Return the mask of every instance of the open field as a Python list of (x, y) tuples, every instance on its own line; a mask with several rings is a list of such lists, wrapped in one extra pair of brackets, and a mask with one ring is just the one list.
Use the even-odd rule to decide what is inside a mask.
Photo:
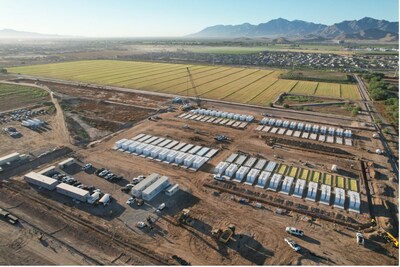
[[(315, 94), (336, 97), (340, 97), (340, 84), (332, 83), (324, 83), (317, 91), (318, 82), (287, 80), (278, 78), (284, 72), (280, 70), (270, 70), (247, 68), (233, 68), (229, 67), (173, 64), (124, 61), (101, 60), (81, 61), (10, 68), (9, 71), (15, 73), (21, 73), (35, 76), (82, 82), (116, 86), (165, 93), (194, 96), (195, 93), (188, 78), (186, 67), (190, 68), (196, 86), (198, 96), (205, 98), (225, 100), (233, 102), (266, 105), (276, 99), (277, 96), (283, 92), (289, 92), (303, 94)], [(346, 85), (346, 96), (356, 99), (360, 99), (356, 86)]]
[(41, 89), (33, 87), (13, 85), (9, 84), (0, 83), (0, 111), (2, 111), (19, 108), (49, 100), (48, 93)]

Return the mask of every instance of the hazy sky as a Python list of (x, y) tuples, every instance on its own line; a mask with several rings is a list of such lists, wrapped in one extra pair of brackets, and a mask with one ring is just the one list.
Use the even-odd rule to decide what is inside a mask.
[(393, 21), (398, 21), (398, 0), (0, 0), (0, 29), (7, 28), (25, 31), (94, 37), (144, 36), (181, 36), (199, 31), (208, 26), (219, 24), (241, 24), (246, 22), (257, 24), (280, 17), (292, 20), (297, 19), (319, 23), (330, 24), (344, 20), (359, 19), (366, 16)]

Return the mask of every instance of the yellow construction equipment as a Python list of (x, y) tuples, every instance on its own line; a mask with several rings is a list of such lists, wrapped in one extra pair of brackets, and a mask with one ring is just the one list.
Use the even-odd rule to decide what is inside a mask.
[(381, 227), (382, 233), (383, 234), (381, 234), (383, 238), (386, 238), (384, 239), (388, 241), (386, 242), (392, 243), (393, 246), (397, 248), (399, 247), (399, 241), (391, 234), (382, 228)]
[(176, 219), (177, 219), (178, 224), (180, 224), (184, 223), (190, 225), (194, 224), (193, 223), (193, 218), (191, 218), (190, 214), (190, 210), (188, 209), (183, 209), (178, 215)]
[(223, 230), (219, 228), (214, 228), (212, 231), (212, 236), (213, 236), (219, 241), (225, 244), (229, 241), (234, 234), (235, 232), (235, 226), (231, 224), (227, 228)]

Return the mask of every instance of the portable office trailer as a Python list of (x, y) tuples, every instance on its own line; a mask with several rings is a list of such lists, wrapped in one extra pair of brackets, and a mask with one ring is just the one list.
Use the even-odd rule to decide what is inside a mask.
[(288, 176), (287, 176), (283, 179), (281, 191), (280, 192), (284, 194), (289, 195), (291, 190), (292, 184), (293, 186), (294, 177)]
[(108, 205), (111, 201), (111, 195), (109, 194), (104, 194), (102, 198), (101, 199), (100, 197), (99, 204), (102, 204), (104, 206)]
[(129, 140), (125, 141), (123, 144), (122, 142), (121, 148), (124, 150), (128, 150), (129, 145), (133, 143), (135, 141), (132, 140)]
[(25, 180), (29, 183), (44, 188), (48, 190), (54, 190), (56, 187), (58, 183), (58, 182), (56, 179), (50, 178), (44, 175), (35, 172), (31, 172), (29, 173), (24, 175)]
[(262, 170), (264, 167), (266, 163), (266, 160), (264, 159), (258, 159), (258, 160), (255, 166), (254, 167), (255, 169)]
[(150, 201), (151, 200), (159, 193), (167, 187), (169, 186), (169, 178), (166, 176), (162, 176), (156, 181), (144, 190), (142, 192), (142, 199), (146, 201)]
[(258, 169), (253, 169), (255, 168), (251, 169), (247, 175), (246, 179), (245, 184), (251, 185), (253, 184), (260, 173), (260, 170)]
[(171, 163), (174, 162), (175, 162), (175, 158), (176, 156), (179, 152), (174, 150), (170, 150), (167, 156), (167, 161)]
[(225, 171), (225, 175), (229, 177), (233, 177), (233, 176), (236, 172), (238, 169), (238, 165), (234, 164), (230, 164), (226, 169)]
[(165, 193), (166, 195), (171, 196), (177, 192), (178, 190), (179, 192), (179, 184), (173, 184), (175, 185), (170, 185), (170, 186), (166, 188)]
[(349, 206), (348, 210), (353, 212), (360, 213), (360, 194), (356, 192), (352, 191), (348, 190), (350, 191), (347, 191), (349, 198)]
[(292, 196), (300, 198), (304, 197), (303, 196), (306, 183), (306, 180), (298, 179), (297, 179), (294, 190)]
[(93, 194), (88, 197), (87, 202), (90, 204), (94, 204), (98, 199), (99, 201), (100, 196), (100, 192), (94, 192)]
[(344, 209), (345, 197), (345, 190), (341, 188), (337, 188), (337, 186), (334, 191), (335, 192), (334, 207), (342, 209)]
[(81, 189), (65, 183), (60, 183), (62, 184), (58, 184), (56, 187), (57, 192), (64, 195), (83, 202), (86, 202), (89, 196), (89, 192), (85, 190)]
[(38, 172), (38, 174), (45, 175), (45, 176), (49, 176), (53, 175), (56, 171), (55, 170), (56, 166), (51, 166), (49, 167), (48, 167)]
[(158, 159), (162, 160), (166, 160), (168, 153), (169, 155), (170, 150), (165, 148), (161, 150), (160, 150), (158, 155)]
[(235, 180), (233, 181), (240, 182), (245, 178), (245, 177), (249, 171), (250, 169), (249, 167), (241, 166), (237, 171), (235, 175)]
[(72, 158), (69, 158), (63, 161), (58, 164), (59, 168), (62, 169), (75, 163), (75, 159), (71, 157)]
[(228, 167), (231, 164), (227, 162), (221, 162), (215, 167), (214, 172), (216, 174), (220, 174), (224, 173), (224, 172)]
[(184, 160), (184, 166), (189, 167), (192, 165), (194, 160), (195, 160), (196, 156), (190, 154), (190, 155), (187, 156)]
[(185, 157), (189, 156), (188, 155), (188, 154), (182, 152), (178, 152), (178, 153), (175, 158), (175, 163), (178, 164), (183, 164)]
[(247, 155), (241, 155), (236, 159), (235, 163), (238, 165), (242, 165), (247, 158)]
[(252, 157), (250, 157), (244, 164), (244, 166), (252, 168), (255, 163), (257, 159), (258, 158)]
[(134, 197), (141, 197), (143, 190), (144, 190), (157, 180), (160, 176), (160, 175), (156, 173), (152, 173), (143, 180), (136, 185), (132, 188), (131, 193)]
[(309, 182), (308, 185), (308, 190), (306, 198), (306, 200), (313, 201), (315, 202), (316, 200), (318, 188), (318, 183), (313, 182)]
[(331, 186), (323, 184), (321, 186), (321, 194), (320, 198), (319, 203), (326, 205), (330, 205), (331, 193)]
[(282, 179), (282, 175), (280, 174), (275, 173), (272, 177), (271, 179), (268, 187), (267, 190), (275, 191), (275, 192), (277, 191), (279, 186)]
[(271, 174), (271, 172), (266, 171), (262, 171), (260, 174), (256, 187), (262, 188), (266, 188), (265, 187), (267, 184)]
[(122, 144), (128, 140), (126, 139), (122, 139), (115, 142), (116, 149), (117, 148), (121, 148)]

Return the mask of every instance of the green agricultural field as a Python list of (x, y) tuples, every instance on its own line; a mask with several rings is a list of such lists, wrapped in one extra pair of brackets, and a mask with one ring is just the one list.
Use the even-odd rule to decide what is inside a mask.
[(23, 86), (17, 85), (0, 83), (0, 111), (2, 111), (24, 107), (28, 105), (36, 104), (42, 102), (49, 100), (48, 93), (41, 89), (34, 87)]
[(280, 79), (280, 75), (286, 72), (282, 70), (266, 70), (262, 69), (196, 65), (175, 64), (129, 61), (103, 60), (88, 60), (84, 61), (68, 62), (40, 65), (16, 67), (7, 69), (11, 73), (20, 73), (34, 76), (51, 78), (103, 85), (108, 85), (164, 93), (193, 96), (196, 94), (188, 78), (187, 66), (191, 71), (198, 95), (203, 98), (216, 99), (240, 103), (247, 103), (265, 106), (274, 101), (282, 92), (339, 97), (342, 96), (346, 98), (360, 99), (356, 86), (336, 83), (323, 83)]

